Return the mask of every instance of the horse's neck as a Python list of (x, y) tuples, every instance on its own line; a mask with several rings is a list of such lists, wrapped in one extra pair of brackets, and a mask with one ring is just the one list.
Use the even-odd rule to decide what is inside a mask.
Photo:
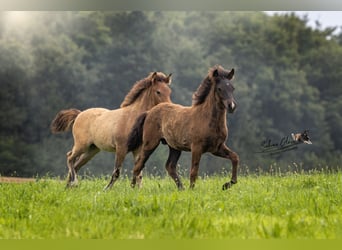
[(150, 100), (147, 100), (143, 98), (141, 98), (130, 105), (130, 108), (134, 109), (135, 111), (144, 112), (150, 109), (154, 106), (156, 105)]
[(216, 100), (215, 99), (214, 93), (210, 93), (203, 104), (199, 106), (200, 111), (199, 112), (203, 113), (203, 116), (208, 118), (206, 120), (212, 124), (216, 124), (219, 126), (225, 125), (226, 127), (226, 116), (227, 112), (225, 108), (223, 108), (221, 104)]

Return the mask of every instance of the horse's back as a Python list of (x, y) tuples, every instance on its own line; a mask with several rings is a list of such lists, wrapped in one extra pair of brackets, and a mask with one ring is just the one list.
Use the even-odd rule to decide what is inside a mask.
[(167, 144), (176, 149), (188, 151), (190, 150), (191, 140), (189, 131), (191, 130), (191, 107), (183, 106), (178, 104), (168, 103), (162, 103), (151, 109), (146, 118), (145, 125), (149, 131), (147, 133), (151, 135), (158, 136), (166, 140)]
[(109, 110), (104, 108), (91, 108), (85, 110), (79, 114), (75, 121), (75, 124), (80, 125), (84, 124), (88, 124), (92, 122), (97, 118), (102, 115), (106, 112), (110, 111)]

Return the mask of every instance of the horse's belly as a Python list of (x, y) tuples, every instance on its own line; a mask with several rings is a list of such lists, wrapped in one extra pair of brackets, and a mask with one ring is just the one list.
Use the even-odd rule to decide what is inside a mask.
[(191, 149), (191, 144), (189, 140), (185, 138), (180, 138), (182, 139), (177, 140), (170, 138), (166, 138), (168, 139), (165, 139), (168, 145), (173, 148), (178, 150), (185, 151), (190, 151)]
[(98, 147), (100, 150), (111, 152), (115, 152), (116, 150), (117, 149), (113, 146), (109, 146), (108, 144), (97, 144), (99, 143), (95, 144), (97, 148)]
[(94, 145), (101, 150), (111, 152), (115, 152), (116, 150), (115, 144), (111, 141), (109, 141), (105, 138), (98, 138), (94, 140)]

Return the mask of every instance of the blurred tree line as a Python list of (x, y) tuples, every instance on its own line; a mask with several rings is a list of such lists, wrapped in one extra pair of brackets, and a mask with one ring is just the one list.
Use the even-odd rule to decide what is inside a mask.
[[(228, 116), (229, 132), (228, 146), (240, 155), (242, 171), (267, 171), (271, 168), (287, 169), (292, 168), (315, 169), (324, 167), (337, 168), (341, 167), (342, 135), (342, 34), (336, 34), (335, 28), (317, 29), (309, 27), (306, 17), (299, 18), (294, 14), (269, 16), (262, 12), (132, 12), (0, 12), (0, 175), (37, 176), (66, 174), (66, 153), (72, 146), (72, 133), (57, 135), (50, 134), (49, 126), (56, 113), (62, 109), (77, 108), (82, 110), (92, 107), (118, 108), (131, 86), (152, 71), (173, 72), (172, 100), (183, 105), (191, 105), (191, 96), (206, 75), (209, 67), (219, 63), (226, 68), (235, 68), (235, 97), (238, 103), (237, 112)], [(263, 149), (262, 144), (266, 139), (276, 143), (293, 132), (301, 132), (307, 128), (314, 145), (299, 145), (298, 149), (273, 155), (258, 152)], [(82, 169), (87, 173), (98, 175), (111, 173), (114, 163), (112, 154), (101, 152)], [(202, 159), (200, 172), (210, 174), (230, 170), (230, 162), (206, 154)], [(167, 151), (166, 146), (160, 146), (148, 162), (147, 171), (163, 175)], [(180, 162), (180, 169), (187, 174), (190, 163), (190, 153), (183, 153)], [(124, 169), (128, 174), (132, 168), (132, 156), (126, 159)]]

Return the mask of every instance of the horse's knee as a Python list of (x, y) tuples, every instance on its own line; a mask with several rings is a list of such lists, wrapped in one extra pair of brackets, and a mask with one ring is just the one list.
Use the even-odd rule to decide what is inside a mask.
[(119, 178), (120, 174), (120, 169), (117, 169), (114, 173), (115, 178)]
[(231, 160), (234, 165), (239, 163), (240, 159), (238, 154), (234, 152), (231, 152), (229, 157), (230, 157)]
[(191, 169), (190, 172), (190, 180), (192, 181), (196, 181), (196, 180), (198, 177), (198, 169)]
[(133, 176), (137, 178), (139, 177), (141, 172), (140, 168), (138, 169), (134, 168), (133, 171)]
[(142, 183), (143, 179), (142, 172), (140, 172), (136, 179), (136, 183), (140, 189), (141, 187), (142, 189)]
[(166, 164), (165, 167), (165, 168), (169, 174), (173, 172), (172, 170), (172, 166), (171, 168), (170, 164)]

